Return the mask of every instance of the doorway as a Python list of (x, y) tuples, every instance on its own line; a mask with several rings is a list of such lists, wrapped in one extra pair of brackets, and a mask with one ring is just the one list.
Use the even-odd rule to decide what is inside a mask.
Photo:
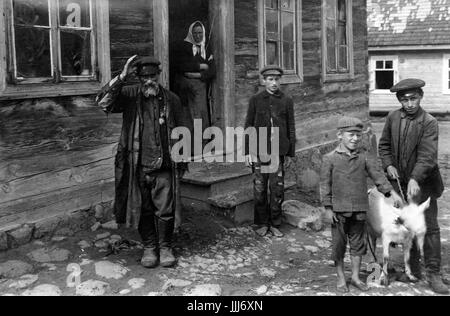
[[(216, 69), (216, 77), (212, 82), (211, 124), (225, 130), (226, 127), (233, 127), (235, 123), (235, 87), (234, 58), (234, 0), (153, 0), (155, 19), (155, 54), (163, 59), (167, 58), (166, 63), (171, 69), (165, 69), (170, 78), (169, 88), (173, 89), (171, 70), (173, 69), (172, 56), (177, 41), (183, 41), (187, 34), (190, 24), (198, 20), (204, 24), (209, 48), (212, 52)], [(162, 42), (160, 46), (156, 44), (158, 37)]]

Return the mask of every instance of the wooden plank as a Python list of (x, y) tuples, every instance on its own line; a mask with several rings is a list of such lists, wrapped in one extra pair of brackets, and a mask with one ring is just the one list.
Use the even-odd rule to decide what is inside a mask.
[(216, 80), (213, 89), (213, 96), (216, 108), (214, 112), (219, 113), (220, 127), (222, 128), (235, 126), (236, 122), (235, 111), (235, 64), (234, 60), (235, 42), (235, 9), (234, 0), (217, 0), (209, 2), (210, 8), (210, 15), (209, 20), (214, 21), (213, 28), (212, 44), (213, 48), (213, 54), (216, 61), (217, 73)]
[(34, 223), (48, 217), (62, 214), (73, 211), (88, 209), (97, 204), (113, 200), (114, 196), (114, 180), (107, 180), (93, 182), (82, 186), (78, 186), (74, 188), (59, 190), (48, 193), (23, 200), (17, 203), (4, 203), (0, 204), (0, 229), (16, 224)]
[(3, 203), (16, 200), (43, 194), (45, 193), (78, 186), (96, 181), (107, 180), (114, 177), (114, 158), (106, 159), (80, 166), (75, 166), (69, 169), (55, 172), (47, 172), (33, 176), (15, 179), (3, 185), (0, 191), (0, 199)]
[(47, 155), (38, 155), (34, 157), (28, 157), (4, 161), (0, 161), (0, 183), (7, 183), (15, 179), (29, 177), (48, 172), (56, 172), (65, 170), (77, 166), (86, 165), (93, 162), (111, 158), (113, 158), (117, 150), (117, 143), (96, 147), (83, 151), (73, 151), (63, 152)]
[(161, 63), (162, 72), (160, 78), (160, 82), (164, 87), (169, 87), (169, 5), (168, 0), (153, 0), (153, 17), (152, 15), (153, 23), (154, 45), (154, 55)]

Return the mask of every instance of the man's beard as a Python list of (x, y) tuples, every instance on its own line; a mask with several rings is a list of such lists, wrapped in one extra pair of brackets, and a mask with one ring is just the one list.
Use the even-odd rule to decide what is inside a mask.
[(147, 98), (151, 96), (157, 96), (159, 92), (159, 86), (157, 83), (153, 82), (147, 82), (143, 84), (142, 89), (144, 96)]

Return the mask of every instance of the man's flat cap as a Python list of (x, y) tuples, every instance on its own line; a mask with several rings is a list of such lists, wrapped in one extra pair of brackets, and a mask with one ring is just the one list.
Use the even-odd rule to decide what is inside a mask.
[(157, 59), (155, 57), (149, 56), (145, 56), (138, 58), (135, 63), (136, 66), (141, 67), (147, 65), (160, 66), (161, 64), (161, 62)]
[(161, 72), (160, 68), (161, 62), (157, 59), (153, 57), (149, 56), (144, 56), (146, 57), (140, 57), (137, 61), (136, 59), (135, 65), (137, 68), (137, 74), (140, 75), (151, 75), (158, 74)]
[(283, 69), (278, 66), (274, 65), (270, 65), (265, 67), (260, 71), (260, 74), (263, 76), (282, 76), (284, 73)]
[(410, 78), (401, 81), (392, 87), (390, 90), (393, 93), (397, 93), (402, 91), (406, 91), (410, 90), (419, 89), (425, 86), (426, 85), (425, 81), (418, 79)]
[(359, 119), (358, 118), (350, 117), (345, 116), (345, 117), (340, 118), (338, 122), (338, 130), (351, 131), (356, 131), (360, 132), (362, 131), (364, 127), (364, 123)]

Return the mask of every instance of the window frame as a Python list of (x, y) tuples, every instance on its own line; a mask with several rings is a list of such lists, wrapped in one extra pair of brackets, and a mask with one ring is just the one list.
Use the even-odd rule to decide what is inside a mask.
[(375, 94), (391, 94), (390, 89), (376, 89), (376, 61), (392, 61), (393, 63), (394, 79), (393, 77), (394, 85), (399, 82), (399, 57), (395, 55), (386, 55), (384, 56), (371, 56), (369, 64), (370, 86), (370, 91)]
[(443, 94), (448, 95), (450, 95), (450, 86), (449, 88), (450, 80), (450, 53), (448, 54), (444, 54), (443, 57)]
[(345, 81), (350, 80), (355, 78), (354, 69), (354, 49), (353, 26), (353, 0), (346, 0), (347, 18), (347, 38), (348, 54), (347, 59), (349, 71), (345, 73), (327, 73), (327, 58), (328, 54), (327, 37), (327, 31), (326, 0), (322, 0), (322, 6), (321, 10), (322, 18), (322, 78), (323, 82)]
[[(282, 76), (281, 80), (281, 84), (291, 84), (303, 82), (303, 47), (302, 40), (303, 36), (302, 17), (302, 0), (292, 0), (295, 1), (296, 9), (294, 13), (295, 17), (294, 19), (296, 24), (294, 28), (295, 34), (294, 38), (296, 47), (296, 55), (294, 58), (296, 65), (294, 71), (289, 71)], [(265, 0), (257, 0), (258, 20), (258, 54), (259, 64), (261, 69), (266, 66), (266, 35)], [(263, 84), (263, 79), (260, 75), (260, 84)]]
[[(41, 78), (37, 78), (29, 79), (23, 82), (11, 82), (10, 70), (15, 69), (13, 63), (14, 59), (13, 34), (12, 0), (0, 1), (0, 99), (21, 99), (47, 97), (82, 95), (88, 95), (97, 93), (99, 89), (111, 79), (110, 58), (109, 21), (109, 4), (108, 0), (91, 0), (91, 7), (91, 45), (93, 44), (91, 55), (95, 55), (96, 65), (93, 69), (93, 75), (78, 77), (65, 76), (61, 79), (58, 68), (56, 72), (56, 78), (59, 83), (49, 82), (43, 82)], [(50, 25), (52, 58), (52, 65), (60, 64), (60, 33), (55, 26)], [(55, 23), (59, 5), (56, 6), (50, 13), (49, 19)], [(53, 39), (58, 39), (57, 44), (53, 43)], [(49, 0), (56, 4), (58, 0)], [(91, 60), (93, 66), (95, 61)]]

